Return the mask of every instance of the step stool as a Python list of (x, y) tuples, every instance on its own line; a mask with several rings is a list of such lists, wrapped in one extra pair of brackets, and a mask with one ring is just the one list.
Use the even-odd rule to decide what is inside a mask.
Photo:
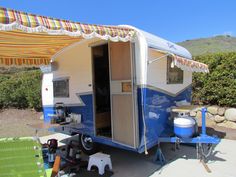
[(103, 153), (101, 153), (100, 152), (89, 156), (89, 161), (88, 165), (87, 170), (90, 171), (92, 166), (96, 166), (98, 168), (100, 176), (101, 175), (103, 175), (105, 170), (106, 165), (108, 165), (110, 170), (112, 170), (112, 165), (110, 157), (111, 156)]

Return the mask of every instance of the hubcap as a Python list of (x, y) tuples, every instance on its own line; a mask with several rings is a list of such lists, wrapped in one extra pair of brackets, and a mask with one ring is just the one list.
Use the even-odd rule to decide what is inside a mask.
[(81, 135), (81, 140), (83, 147), (87, 150), (92, 150), (93, 146), (93, 142), (91, 137), (87, 135)]

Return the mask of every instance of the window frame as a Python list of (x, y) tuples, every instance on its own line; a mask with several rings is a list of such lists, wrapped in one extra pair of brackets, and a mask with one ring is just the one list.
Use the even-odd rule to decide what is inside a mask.
[[(171, 64), (173, 61), (172, 56), (167, 56), (167, 65), (166, 63), (167, 68), (166, 79), (166, 84), (170, 85), (179, 84), (183, 84), (184, 82), (184, 70), (181, 69), (176, 66), (173, 67), (175, 68), (171, 68)], [(180, 78), (180, 81), (172, 82), (170, 82), (170, 73), (171, 71), (170, 70), (173, 69), (173, 71), (171, 72), (181, 72), (181, 74), (180, 74), (182, 78)], [(178, 73), (178, 77), (179, 77), (179, 73)]]
[[(53, 80), (53, 97), (56, 98), (69, 98), (70, 96), (70, 91), (69, 87), (70, 89), (69, 82), (69, 77), (64, 77), (66, 78), (58, 78)], [(56, 90), (58, 90), (54, 87), (56, 87), (55, 82), (63, 82), (61, 81), (66, 82), (66, 87), (63, 87), (68, 90), (64, 91), (67, 93), (63, 95), (63, 93), (59, 93), (61, 94), (57, 93), (56, 95)]]

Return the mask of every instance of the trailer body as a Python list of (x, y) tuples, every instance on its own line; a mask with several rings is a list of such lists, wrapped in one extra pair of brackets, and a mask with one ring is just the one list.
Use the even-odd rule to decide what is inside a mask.
[(104, 40), (98, 38), (84, 39), (60, 51), (52, 57), (51, 62), (50, 69), (44, 72), (42, 84), (42, 95), (44, 118), (46, 123), (50, 122), (52, 117), (56, 113), (55, 106), (58, 103), (63, 103), (69, 113), (76, 114), (81, 116), (81, 123), (77, 124), (71, 124), (54, 128), (54, 131), (61, 132), (72, 135), (76, 133), (89, 135), (95, 142), (134, 151), (141, 152), (156, 145), (159, 137), (173, 128), (169, 120), (170, 116), (170, 108), (180, 102), (185, 102), (187, 103), (191, 101), (191, 94), (192, 72), (188, 70), (183, 70), (173, 65), (173, 54), (191, 61), (193, 56), (184, 48), (156, 36), (133, 27), (127, 26), (136, 30), (137, 34), (136, 38), (132, 41), (124, 42), (115, 42)]

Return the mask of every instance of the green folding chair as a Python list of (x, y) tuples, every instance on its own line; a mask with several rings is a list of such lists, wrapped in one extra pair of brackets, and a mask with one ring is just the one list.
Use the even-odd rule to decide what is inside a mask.
[(50, 170), (48, 174), (44, 168), (44, 165), (41, 145), (37, 139), (28, 137), (23, 137), (25, 138), (1, 138), (0, 141), (0, 176), (3, 177), (45, 177), (50, 176)]

